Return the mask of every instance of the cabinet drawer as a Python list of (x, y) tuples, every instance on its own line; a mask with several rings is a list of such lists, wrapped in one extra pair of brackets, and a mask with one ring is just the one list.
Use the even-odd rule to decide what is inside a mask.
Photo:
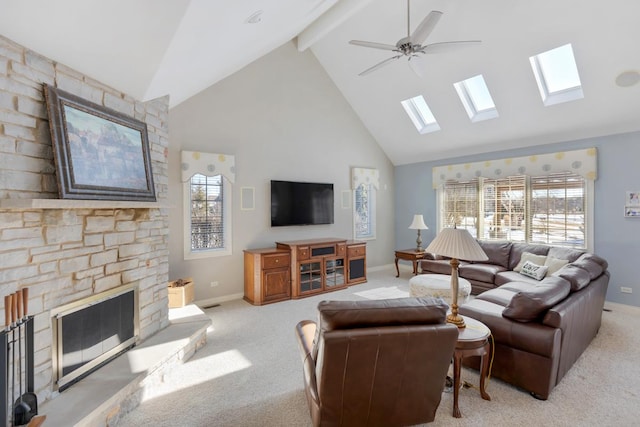
[(310, 253), (309, 247), (307, 246), (305, 247), (298, 247), (297, 250), (297, 258), (300, 262), (300, 260), (305, 260), (309, 259)]
[(364, 245), (360, 245), (356, 246), (349, 246), (348, 249), (348, 257), (351, 258), (362, 256), (364, 256), (366, 252), (366, 246)]
[(345, 256), (346, 254), (346, 244), (337, 244), (336, 251), (336, 255), (339, 256)]
[(289, 266), (290, 262), (290, 256), (287, 252), (287, 254), (270, 254), (262, 256), (263, 269), (267, 269), (281, 267), (285, 267)]

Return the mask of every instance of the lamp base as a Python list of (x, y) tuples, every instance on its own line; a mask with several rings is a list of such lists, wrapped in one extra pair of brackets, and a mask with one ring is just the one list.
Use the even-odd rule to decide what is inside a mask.
[(454, 314), (451, 314), (447, 315), (446, 320), (447, 323), (451, 323), (462, 329), (466, 327), (464, 320), (460, 315)]

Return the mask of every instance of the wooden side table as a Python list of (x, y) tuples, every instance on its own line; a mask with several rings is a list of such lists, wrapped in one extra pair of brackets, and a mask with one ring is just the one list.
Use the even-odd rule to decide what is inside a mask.
[(427, 253), (423, 251), (418, 251), (415, 249), (405, 249), (401, 250), (395, 250), (395, 265), (397, 273), (396, 277), (399, 277), (399, 273), (398, 260), (407, 260), (412, 262), (413, 266), (413, 274), (417, 276), (417, 265), (418, 261), (426, 257)]
[(491, 400), (485, 389), (485, 381), (489, 373), (489, 362), (491, 350), (490, 345), (490, 339), (491, 333), (488, 327), (481, 322), (475, 319), (463, 315), (464, 320), (467, 327), (459, 329), (459, 334), (457, 343), (454, 352), (454, 386), (453, 416), (457, 418), (461, 418), (461, 413), (458, 406), (458, 398), (461, 380), (461, 367), (463, 358), (473, 356), (481, 356), (480, 387), (481, 397), (485, 400)]

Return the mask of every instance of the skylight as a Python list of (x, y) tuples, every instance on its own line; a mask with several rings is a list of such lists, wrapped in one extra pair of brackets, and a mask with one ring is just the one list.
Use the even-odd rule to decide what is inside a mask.
[(478, 75), (460, 82), (455, 83), (454, 86), (467, 113), (472, 122), (476, 122), (490, 119), (498, 117), (498, 113), (495, 105), (484, 79), (482, 75)]
[(550, 50), (534, 56), (530, 57), (530, 61), (539, 89), (543, 102), (545, 106), (581, 99), (584, 97), (580, 79), (571, 44), (566, 45)]
[(435, 118), (423, 97), (420, 95), (400, 102), (402, 105), (420, 134), (424, 134), (440, 130), (440, 128)]

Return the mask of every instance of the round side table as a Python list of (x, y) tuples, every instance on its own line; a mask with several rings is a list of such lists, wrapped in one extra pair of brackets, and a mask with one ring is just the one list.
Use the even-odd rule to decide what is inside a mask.
[(488, 327), (481, 322), (475, 319), (466, 316), (462, 316), (467, 327), (459, 329), (459, 334), (457, 343), (454, 352), (454, 369), (453, 367), (454, 390), (453, 416), (459, 418), (462, 416), (458, 406), (458, 397), (461, 380), (461, 367), (463, 358), (473, 356), (481, 356), (480, 391), (481, 397), (485, 400), (491, 400), (485, 389), (485, 381), (488, 375), (489, 363), (491, 350), (490, 341), (491, 332)]

